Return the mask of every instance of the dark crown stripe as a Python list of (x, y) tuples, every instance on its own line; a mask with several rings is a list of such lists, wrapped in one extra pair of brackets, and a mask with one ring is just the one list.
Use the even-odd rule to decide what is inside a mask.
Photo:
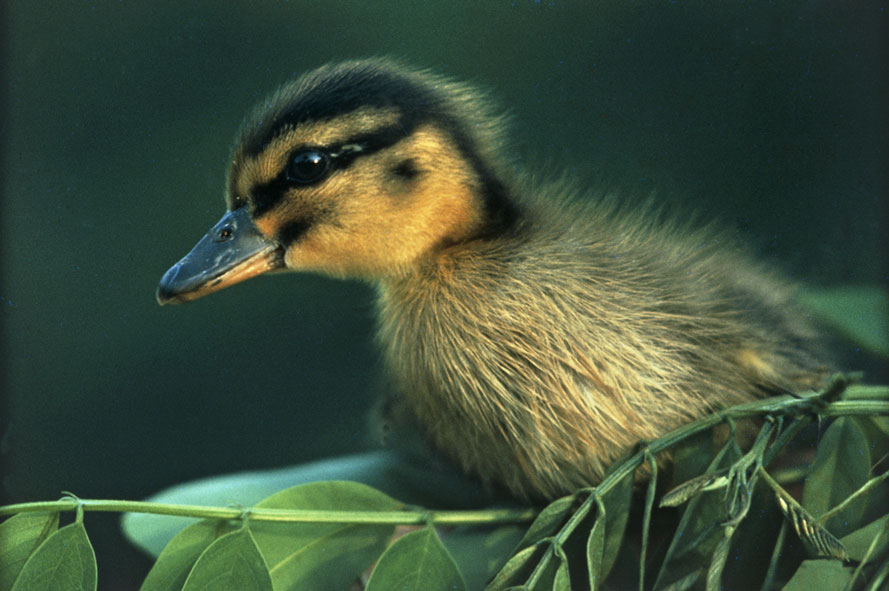
[(244, 155), (257, 156), (278, 136), (294, 126), (309, 122), (325, 122), (363, 107), (398, 110), (404, 120), (416, 120), (441, 110), (440, 101), (425, 88), (403, 75), (365, 64), (331, 74), (319, 72), (300, 79), (281, 90), (276, 98), (283, 106), (276, 111), (259, 113), (246, 125), (242, 140)]

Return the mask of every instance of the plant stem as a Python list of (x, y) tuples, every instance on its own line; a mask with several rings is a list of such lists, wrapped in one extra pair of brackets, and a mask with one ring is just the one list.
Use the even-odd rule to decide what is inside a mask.
[(775, 577), (777, 570), (778, 563), (781, 557), (788, 528), (788, 519), (783, 519), (773, 550), (768, 568), (761, 589), (763, 591), (770, 591), (773, 589)]
[(349, 523), (421, 525), (430, 522), (440, 525), (528, 522), (538, 514), (535, 509), (500, 509), (468, 511), (355, 511), (321, 510), (287, 510), (283, 509), (220, 507), (192, 505), (164, 504), (140, 501), (105, 500), (64, 498), (58, 501), (23, 503), (0, 507), (0, 516), (26, 512), (54, 512), (78, 510), (93, 511), (147, 513), (195, 518), (236, 519), (249, 515), (251, 521), (331, 523)]
[(815, 522), (823, 525), (832, 517), (842, 511), (853, 502), (889, 477), (889, 471), (870, 479), (863, 485), (840, 503), (818, 517)]
[(645, 455), (650, 467), (650, 478), (646, 493), (643, 515), (639, 575), (639, 591), (644, 591), (645, 567), (649, 538), (649, 533), (651, 516), (657, 484), (657, 462), (649, 449)]

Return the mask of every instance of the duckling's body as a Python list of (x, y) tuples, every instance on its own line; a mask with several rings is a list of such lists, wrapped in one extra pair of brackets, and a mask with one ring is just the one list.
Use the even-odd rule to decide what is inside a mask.
[(611, 462), (642, 438), (649, 440), (720, 407), (747, 401), (772, 389), (802, 390), (816, 379), (811, 359), (797, 348), (809, 336), (804, 324), (787, 312), (792, 307), (787, 286), (767, 277), (738, 255), (709, 247), (707, 233), (677, 233), (649, 226), (640, 218), (622, 217), (604, 207), (564, 207), (537, 211), (515, 234), (461, 246), (413, 274), (380, 282), (379, 340), (407, 411), (437, 447), (455, 458), (463, 468), (492, 482), (505, 484), (512, 492), (550, 498), (598, 482)]
[(192, 299), (263, 271), (282, 267), (366, 279), (378, 286), (379, 341), (398, 391), (391, 404), (395, 418), (414, 421), (431, 444), (467, 472), (524, 498), (547, 499), (599, 481), (610, 463), (640, 439), (650, 439), (713, 410), (777, 390), (798, 390), (817, 385), (824, 375), (812, 351), (815, 335), (791, 304), (792, 288), (733, 250), (720, 245), (714, 232), (658, 223), (645, 214), (631, 214), (608, 203), (584, 205), (570, 201), (564, 188), (535, 187), (514, 178), (500, 156), (499, 126), (479, 94), (466, 87), (381, 59), (324, 67), (283, 88), (248, 120), (237, 146), (229, 176), (228, 212), (193, 252), (165, 275), (157, 296), (162, 302)]

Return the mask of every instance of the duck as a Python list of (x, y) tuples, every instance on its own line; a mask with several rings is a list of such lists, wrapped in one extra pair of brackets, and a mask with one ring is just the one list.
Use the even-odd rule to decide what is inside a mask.
[(819, 334), (794, 301), (795, 285), (727, 239), (725, 230), (665, 216), (657, 206), (628, 207), (614, 196), (585, 193), (571, 180), (538, 181), (509, 157), (505, 120), (485, 91), (391, 58), (368, 58), (323, 65), (282, 86), (247, 116), (234, 143), (225, 192), (226, 212), (189, 253), (164, 274), (155, 294), (160, 305), (187, 302), (264, 273), (285, 271), (308, 272), (368, 282), (376, 289), (376, 338), (392, 388), (383, 405), (387, 425), (413, 425), (429, 450), (487, 486), (523, 500), (550, 500), (600, 482), (611, 464), (635, 445), (722, 408), (779, 392), (800, 392), (823, 384), (828, 373)]

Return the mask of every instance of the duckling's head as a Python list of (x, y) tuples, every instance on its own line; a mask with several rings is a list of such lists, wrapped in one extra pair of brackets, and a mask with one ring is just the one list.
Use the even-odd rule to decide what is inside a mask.
[(226, 202), (228, 211), (191, 252), (165, 274), (156, 293), (161, 304), (191, 300), (267, 271), (284, 269), (315, 271), (331, 275), (375, 279), (405, 274), (455, 244), (479, 238), (508, 224), (515, 216), (504, 185), (500, 152), (500, 120), (492, 115), (483, 96), (471, 88), (386, 59), (371, 59), (324, 66), (282, 87), (248, 117), (236, 143), (228, 175)]

